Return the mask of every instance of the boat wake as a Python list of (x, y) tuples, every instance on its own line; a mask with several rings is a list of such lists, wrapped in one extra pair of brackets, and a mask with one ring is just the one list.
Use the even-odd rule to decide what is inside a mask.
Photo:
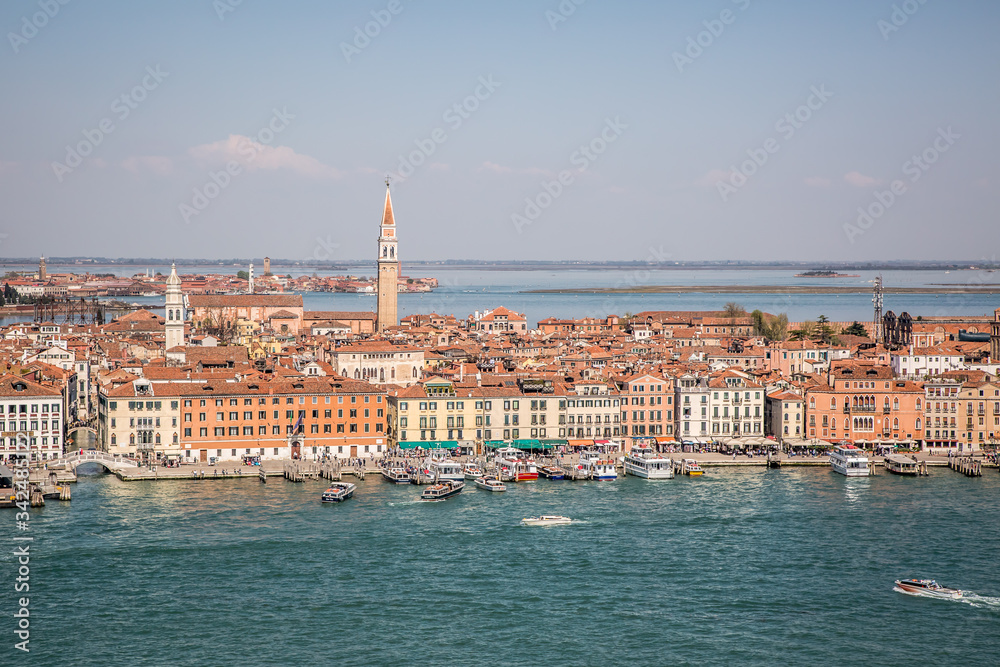
[(975, 608), (986, 608), (1000, 611), (1000, 597), (982, 596), (969, 591), (962, 591), (962, 597), (958, 598), (946, 598), (927, 593), (915, 591), (906, 591), (894, 585), (893, 591), (912, 596), (943, 600), (967, 604)]

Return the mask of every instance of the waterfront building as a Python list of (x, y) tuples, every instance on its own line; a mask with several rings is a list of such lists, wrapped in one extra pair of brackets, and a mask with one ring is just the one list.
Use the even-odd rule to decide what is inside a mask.
[(732, 370), (726, 370), (711, 377), (708, 383), (709, 393), (708, 409), (710, 414), (711, 434), (712, 439), (727, 439), (731, 437), (756, 436), (763, 436), (764, 402), (764, 387), (743, 374)]
[(648, 442), (649, 437), (673, 440), (674, 426), (674, 383), (672, 378), (661, 375), (647, 374), (639, 374), (620, 381), (619, 385), (621, 393), (621, 421), (622, 435), (628, 450), (639, 439)]
[(30, 460), (37, 461), (58, 458), (63, 452), (63, 423), (62, 391), (12, 374), (0, 375), (0, 461), (11, 461), (17, 450), (17, 438), (23, 435), (27, 440)]
[(925, 427), (925, 442), (927, 447), (932, 449), (949, 448), (957, 448), (964, 432), (963, 426), (958, 423), (960, 416), (958, 398), (959, 393), (962, 389), (962, 382), (955, 378), (937, 377), (924, 381), (925, 403), (924, 423)]
[(996, 380), (978, 383), (967, 383), (958, 393), (956, 398), (959, 408), (959, 420), (960, 428), (965, 428), (960, 432), (958, 451), (968, 453), (982, 449), (986, 444), (994, 449), (1000, 437), (1000, 384)]
[(378, 243), (379, 252), (377, 263), (377, 312), (376, 325), (377, 331), (382, 332), (389, 328), (398, 326), (398, 313), (397, 309), (399, 264), (396, 230), (390, 195), (388, 178), (386, 184), (386, 193)]
[(708, 407), (710, 391), (709, 386), (709, 378), (692, 373), (683, 373), (675, 379), (675, 414), (676, 418), (675, 433), (677, 438), (683, 441), (701, 442), (710, 440)]
[(385, 391), (367, 383), (333, 377), (262, 381), (150, 382), (144, 378), (102, 391), (99, 402), (98, 438), (102, 449), (113, 454), (132, 457), (148, 455), (153, 460), (175, 457), (187, 462), (240, 461), (244, 455), (271, 458), (355, 457), (381, 454), (387, 447), (387, 404)]
[(185, 312), (181, 287), (181, 281), (176, 271), (176, 265), (172, 264), (170, 274), (166, 281), (165, 302), (165, 349), (169, 350), (175, 347), (185, 345), (184, 332)]
[(832, 368), (825, 383), (814, 383), (806, 387), (806, 412), (808, 436), (834, 442), (843, 440), (855, 443), (921, 443), (923, 439), (923, 415), (924, 388), (911, 381), (896, 379), (888, 366), (858, 363), (845, 363)]
[(593, 439), (596, 444), (610, 444), (620, 450), (624, 445), (621, 416), (624, 409), (622, 398), (614, 384), (600, 381), (579, 381), (565, 394), (566, 426), (566, 435), (567, 439), (586, 440)]
[[(485, 390), (481, 386), (458, 383), (441, 378), (429, 378), (422, 382), (398, 391), (389, 397), (390, 420), (393, 444), (404, 449), (419, 447), (426, 449), (481, 446), (483, 442), (492, 436), (492, 401), (498, 392)], [(508, 395), (516, 393), (509, 390)]]
[(804, 399), (801, 395), (785, 390), (767, 394), (765, 406), (765, 435), (773, 436), (781, 440), (792, 438), (804, 439)]

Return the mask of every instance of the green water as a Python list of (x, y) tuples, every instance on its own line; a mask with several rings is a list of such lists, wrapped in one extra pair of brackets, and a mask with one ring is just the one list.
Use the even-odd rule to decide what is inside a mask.
[[(825, 469), (710, 471), (703, 478), (579, 483), (545, 481), (510, 485), (507, 494), (489, 494), (470, 487), (445, 503), (419, 503), (417, 487), (394, 486), (372, 477), (344, 504), (320, 505), (321, 483), (259, 482), (255, 479), (124, 483), (96, 472), (82, 476), (70, 503), (52, 502), (32, 514), (31, 653), (27, 657), (12, 649), (13, 561), (3, 549), (4, 625), (0, 664), (67, 665), (172, 665), (623, 664), (998, 664), (1000, 649), (1000, 533), (997, 529), (1000, 477), (994, 469), (974, 480), (940, 469), (924, 480), (884, 476), (848, 480)], [(894, 578), (927, 577), (985, 596), (968, 603), (915, 598), (892, 592)], [(564, 527), (522, 528), (520, 518), (541, 513), (566, 514), (576, 521)], [(13, 512), (3, 512), (4, 536), (13, 536)]]

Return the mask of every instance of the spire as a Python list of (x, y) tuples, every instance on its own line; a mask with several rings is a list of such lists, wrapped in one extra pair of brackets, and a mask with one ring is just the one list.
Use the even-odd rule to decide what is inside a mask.
[(172, 264), (171, 268), (171, 272), (166, 282), (166, 286), (181, 286), (181, 281), (176, 271), (176, 265)]
[(390, 226), (394, 226), (394, 220), (390, 195), (389, 186), (390, 181), (387, 176), (385, 183), (387, 188), (384, 209), (382, 224), (382, 227)]

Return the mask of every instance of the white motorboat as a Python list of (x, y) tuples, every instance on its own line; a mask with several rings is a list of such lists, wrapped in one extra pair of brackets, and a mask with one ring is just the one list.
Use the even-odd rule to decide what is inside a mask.
[(553, 515), (543, 515), (536, 517), (530, 517), (522, 519), (521, 524), (528, 526), (543, 526), (566, 525), (572, 523), (572, 521), (569, 517)]
[(623, 461), (624, 473), (649, 479), (670, 479), (674, 477), (673, 461), (669, 458), (660, 456), (648, 447), (633, 447), (629, 454), (624, 457)]
[(617, 479), (617, 472), (614, 460), (602, 458), (602, 455), (594, 451), (581, 451), (578, 467), (584, 471), (587, 477), (593, 480), (613, 480)]
[(465, 479), (470, 480), (476, 480), (484, 476), (483, 470), (474, 464), (470, 463), (464, 466), (463, 471)]
[(447, 480), (432, 485), (425, 489), (420, 496), (420, 500), (429, 501), (433, 501), (444, 500), (460, 493), (464, 487), (464, 481), (457, 481)]
[(457, 462), (444, 458), (432, 458), (428, 463), (427, 468), (430, 472), (436, 482), (448, 481), (464, 481), (465, 477), (461, 465)]
[(323, 493), (320, 500), (324, 503), (337, 502), (341, 502), (351, 497), (356, 489), (356, 485), (352, 483), (342, 482), (335, 482)]
[(704, 474), (703, 470), (695, 459), (683, 459), (681, 465), (681, 473), (690, 476), (700, 476)]
[(902, 580), (896, 580), (894, 590), (906, 594), (927, 597), (931, 597), (945, 599), (960, 599), (964, 594), (961, 590), (944, 587), (933, 580), (921, 579), (923, 580), (907, 579)]
[(411, 478), (408, 472), (403, 468), (383, 468), (381, 472), (384, 479), (392, 483), (399, 484), (408, 484), (411, 482)]
[(842, 445), (834, 448), (830, 456), (830, 462), (833, 470), (838, 473), (849, 477), (862, 476), (868, 476), (870, 473), (869, 461), (864, 451), (852, 445)]
[(482, 476), (475, 479), (475, 486), (483, 490), (493, 492), (502, 492), (506, 491), (506, 485), (499, 480), (493, 477)]

